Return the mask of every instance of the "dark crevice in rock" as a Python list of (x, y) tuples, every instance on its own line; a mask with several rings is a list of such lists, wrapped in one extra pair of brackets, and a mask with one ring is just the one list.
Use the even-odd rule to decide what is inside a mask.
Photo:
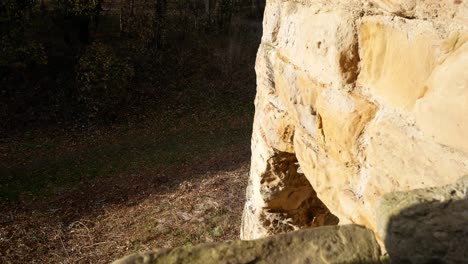
[(260, 219), (267, 230), (269, 234), (273, 234), (295, 230), (310, 227), (315, 227), (327, 225), (336, 225), (340, 221), (337, 217), (333, 215), (318, 197), (316, 193), (303, 173), (300, 172), (298, 162), (296, 156), (291, 153), (277, 151), (268, 161), (266, 172), (262, 175), (261, 186), (261, 192), (266, 204)]
[[(359, 63), (360, 59), (359, 54), (359, 48), (357, 40), (353, 45), (352, 45), (351, 49), (344, 52), (339, 56), (339, 65), (340, 69), (344, 76), (343, 77), (345, 81), (345, 83), (350, 84), (355, 83), (359, 74)], [(357, 39), (357, 35), (356, 38)]]

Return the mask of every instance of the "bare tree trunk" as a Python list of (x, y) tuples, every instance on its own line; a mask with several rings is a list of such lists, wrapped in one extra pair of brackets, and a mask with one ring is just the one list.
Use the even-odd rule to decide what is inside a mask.
[(155, 7), (154, 29), (154, 37), (153, 42), (156, 47), (156, 49), (161, 49), (163, 46), (164, 38), (163, 33), (164, 19), (166, 11), (166, 4), (167, 4), (166, 0), (156, 0)]
[(210, 0), (204, 0), (205, 8), (205, 14), (208, 16), (210, 12)]
[(102, 10), (102, 0), (97, 0), (97, 2), (95, 6), (95, 17), (94, 15), (95, 29), (97, 30), (99, 23), (100, 13)]
[(119, 16), (119, 23), (120, 31), (122, 34), (123, 28), (123, 24), (122, 17), (123, 9), (121, 6)]
[(258, 18), (262, 17), (262, 11), (261, 0), (255, 0), (256, 2), (257, 16)]

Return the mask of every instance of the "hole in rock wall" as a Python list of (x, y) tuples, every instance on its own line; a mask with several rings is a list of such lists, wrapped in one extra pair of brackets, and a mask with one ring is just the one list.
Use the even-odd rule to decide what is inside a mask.
[(318, 198), (316, 193), (305, 176), (300, 169), (299, 164), (295, 155), (291, 153), (283, 152), (277, 152), (268, 160), (266, 172), (261, 176), (261, 193), (266, 205), (263, 210), (260, 219), (269, 234), (281, 233), (309, 227), (315, 227), (327, 225), (337, 225), (339, 220), (336, 216), (332, 214), (322, 201)]

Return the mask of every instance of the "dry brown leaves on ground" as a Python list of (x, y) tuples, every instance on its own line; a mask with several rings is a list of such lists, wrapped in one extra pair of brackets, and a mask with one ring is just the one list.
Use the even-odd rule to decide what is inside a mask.
[(0, 222), (0, 263), (108, 263), (127, 254), (152, 249), (234, 239), (238, 238), (245, 189), (247, 181), (249, 150), (244, 146), (221, 155), (215, 154), (203, 162), (163, 168), (159, 171), (144, 171), (139, 174), (129, 175), (115, 175), (94, 180), (78, 186), (77, 191), (66, 192), (52, 199), (37, 201), (6, 203), (0, 204), (1, 215)]

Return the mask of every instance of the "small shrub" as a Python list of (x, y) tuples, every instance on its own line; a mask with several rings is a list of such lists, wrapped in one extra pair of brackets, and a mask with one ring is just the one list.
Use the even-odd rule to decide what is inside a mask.
[(118, 114), (129, 100), (130, 92), (130, 84), (135, 73), (132, 65), (128, 62), (118, 57), (114, 52), (112, 48), (104, 44), (98, 43), (94, 43), (87, 48), (78, 63), (76, 73), (76, 82), (79, 102), (83, 104), (87, 111), (88, 117), (111, 118)]

